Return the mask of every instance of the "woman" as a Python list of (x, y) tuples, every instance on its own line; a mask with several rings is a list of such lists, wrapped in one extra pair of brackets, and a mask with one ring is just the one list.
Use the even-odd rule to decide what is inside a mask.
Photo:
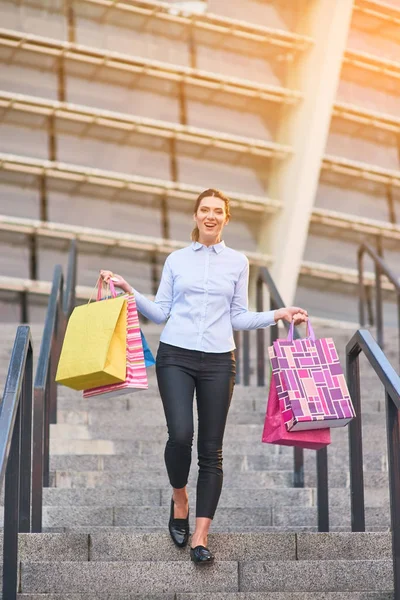
[(193, 397), (196, 390), (198, 417), (198, 459), (199, 469), (196, 506), (196, 526), (192, 536), (190, 554), (191, 560), (197, 564), (211, 564), (214, 558), (207, 546), (208, 533), (218, 502), (222, 486), (222, 445), (225, 426), (235, 380), (235, 366), (233, 330), (255, 329), (271, 326), (281, 319), (298, 324), (307, 320), (307, 312), (299, 307), (284, 308), (274, 311), (256, 313), (248, 311), (248, 288), (249, 266), (247, 258), (242, 254), (226, 246), (222, 240), (222, 232), (230, 217), (229, 200), (219, 190), (209, 189), (198, 196), (194, 210), (195, 227), (192, 233), (192, 244), (169, 255), (165, 263), (159, 288), (154, 303), (133, 288), (120, 276), (104, 270), (100, 273), (105, 282), (112, 278), (116, 286), (128, 293), (134, 293), (138, 309), (145, 317), (159, 324), (169, 319), (162, 333), (156, 361), (156, 372), (167, 423), (169, 436), (165, 450), (165, 460), (172, 491), (169, 530), (174, 543), (181, 548), (187, 546), (189, 535), (189, 506), (186, 486), (190, 467), (193, 433)]

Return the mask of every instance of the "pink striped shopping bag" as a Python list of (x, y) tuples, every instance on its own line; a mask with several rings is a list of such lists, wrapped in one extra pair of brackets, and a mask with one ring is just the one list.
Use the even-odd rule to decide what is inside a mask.
[[(83, 395), (84, 398), (100, 397), (105, 398), (112, 398), (139, 390), (144, 389), (148, 389), (148, 381), (139, 322), (135, 299), (134, 295), (127, 295), (127, 325), (126, 378), (124, 382), (84, 390)], [(110, 282), (110, 289), (113, 296), (116, 295), (112, 282)]]

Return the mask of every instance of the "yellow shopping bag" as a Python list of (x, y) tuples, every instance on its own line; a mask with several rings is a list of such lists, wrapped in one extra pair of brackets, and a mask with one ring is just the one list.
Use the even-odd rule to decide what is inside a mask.
[(117, 297), (80, 306), (75, 308), (69, 320), (57, 370), (56, 381), (75, 390), (81, 390), (125, 381), (126, 373), (127, 317), (127, 302), (125, 297)]

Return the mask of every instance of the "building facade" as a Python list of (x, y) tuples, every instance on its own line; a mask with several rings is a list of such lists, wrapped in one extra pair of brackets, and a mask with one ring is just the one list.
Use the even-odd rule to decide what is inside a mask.
[[(1, 319), (18, 319), (15, 296), (22, 288), (45, 293), (55, 262), (65, 263), (70, 238), (79, 239), (79, 281), (82, 299), (95, 283), (99, 268), (112, 268), (146, 293), (153, 294), (167, 253), (189, 242), (194, 199), (204, 188), (218, 187), (231, 197), (233, 218), (226, 230), (226, 242), (249, 255), (254, 281), (259, 265), (268, 264), (285, 302), (304, 304), (314, 315), (357, 322), (357, 249), (364, 239), (380, 250), (394, 271), (399, 271), (400, 219), (400, 2), (367, 0), (225, 0), (156, 2), (148, 0), (0, 0), (0, 285)], [(33, 307), (33, 317), (42, 310), (39, 293)], [(394, 320), (394, 305), (388, 302), (388, 318)]]

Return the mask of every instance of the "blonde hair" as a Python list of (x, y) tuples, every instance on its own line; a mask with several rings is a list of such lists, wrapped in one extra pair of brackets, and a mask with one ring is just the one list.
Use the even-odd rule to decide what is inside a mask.
[[(194, 210), (194, 214), (196, 214), (203, 198), (208, 197), (215, 197), (220, 199), (224, 202), (225, 206), (226, 218), (230, 219), (230, 202), (229, 198), (220, 191), (216, 189), (211, 188), (204, 191), (199, 195), (195, 203)], [(199, 230), (197, 224), (192, 231), (191, 236), (192, 241), (199, 241)]]

